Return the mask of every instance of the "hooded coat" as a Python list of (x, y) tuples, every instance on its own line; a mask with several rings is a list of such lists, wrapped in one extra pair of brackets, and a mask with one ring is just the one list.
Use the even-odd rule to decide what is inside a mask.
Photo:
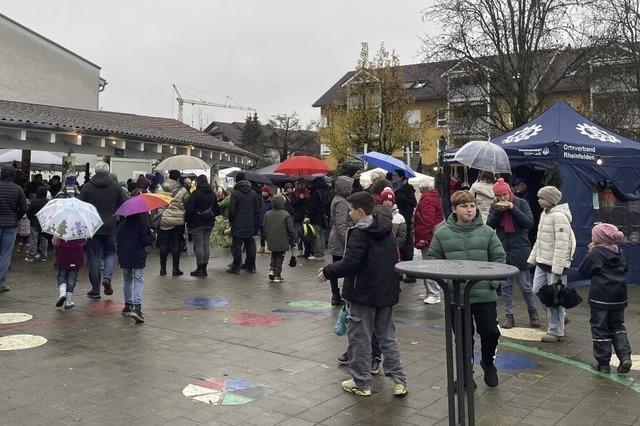
[(29, 206), (27, 212), (27, 217), (30, 222), (30, 226), (40, 232), (42, 231), (40, 223), (36, 215), (48, 202), (47, 197), (47, 189), (45, 186), (41, 186), (36, 189), (36, 198)]
[(329, 214), (329, 209), (330, 205), (329, 200), (329, 188), (322, 177), (318, 177), (313, 181), (308, 208), (308, 215), (311, 224), (324, 228), (324, 216)]
[(98, 172), (82, 187), (80, 194), (79, 199), (95, 206), (103, 222), (102, 227), (95, 233), (98, 235), (112, 235), (117, 232), (116, 219), (114, 214), (118, 207), (126, 200), (122, 189), (118, 183), (113, 181), (109, 173), (103, 172)]
[(486, 224), (496, 230), (498, 236), (504, 247), (506, 254), (506, 263), (516, 267), (521, 270), (527, 269), (527, 259), (531, 249), (531, 244), (528, 237), (529, 231), (534, 225), (534, 218), (528, 203), (526, 200), (514, 196), (512, 201), (513, 207), (511, 210), (515, 232), (511, 233), (507, 233), (499, 226), (503, 213), (495, 208), (492, 204)]
[(398, 303), (400, 288), (400, 282), (399, 275), (394, 268), (397, 261), (397, 246), (392, 235), (392, 223), (387, 217), (380, 215), (371, 220), (362, 220), (348, 230), (346, 247), (343, 259), (323, 267), (324, 276), (328, 279), (334, 279), (351, 276), (355, 279), (345, 279), (342, 289), (342, 297), (349, 302), (374, 307), (385, 307), (392, 306)]
[(405, 222), (409, 225), (412, 225), (414, 209), (417, 205), (417, 200), (416, 200), (414, 187), (405, 179), (397, 188), (394, 188), (396, 199), (396, 203), (400, 213), (405, 218)]
[(627, 269), (627, 262), (621, 250), (616, 253), (604, 247), (600, 247), (596, 246), (589, 252), (583, 260), (579, 268), (580, 275), (591, 280), (588, 297), (589, 305), (594, 308), (609, 310), (613, 310), (624, 309), (627, 305), (627, 292), (625, 276)]
[(483, 223), (486, 223), (489, 213), (490, 207), (494, 204), (495, 196), (493, 190), (493, 184), (487, 182), (477, 181), (469, 188), (469, 192), (475, 196), (477, 209), (481, 212), (482, 218)]
[(431, 242), (436, 225), (444, 221), (443, 209), (438, 191), (434, 188), (422, 193), (414, 214), (414, 236), (416, 248), (420, 248), (428, 247)]
[[(505, 263), (506, 256), (503, 247), (494, 230), (488, 226), (484, 224), (479, 213), (471, 224), (458, 224), (456, 214), (452, 213), (447, 220), (446, 225), (438, 227), (435, 232), (428, 251), (428, 258), (452, 260), (468, 260), (501, 263)], [(473, 286), (470, 296), (470, 303), (479, 303), (496, 302), (497, 298), (496, 290), (501, 283), (490, 281), (481, 281)], [(462, 300), (464, 288), (462, 286), (460, 295)], [(452, 286), (450, 282), (448, 287), (452, 292)]]
[(231, 233), (234, 238), (250, 238), (257, 234), (260, 219), (261, 197), (253, 190), (249, 181), (245, 180), (240, 180), (234, 187), (230, 200), (228, 210), (228, 217), (231, 224)]
[(171, 228), (177, 226), (185, 225), (185, 217), (186, 203), (191, 194), (189, 191), (182, 187), (178, 181), (171, 179), (166, 179), (161, 185), (157, 193), (167, 195), (172, 197), (172, 201), (164, 209), (160, 222), (160, 228)]
[(335, 194), (330, 207), (330, 211), (331, 229), (328, 242), (329, 252), (334, 256), (342, 257), (345, 249), (345, 240), (347, 229), (353, 225), (352, 221), (348, 213), (348, 203), (345, 199), (352, 193), (353, 183), (353, 179), (347, 176), (338, 176), (335, 183)]
[(572, 258), (575, 251), (576, 243), (574, 233), (571, 227), (572, 216), (568, 204), (564, 203), (542, 212), (538, 228), (537, 238), (527, 261), (528, 264), (537, 264), (544, 265), (551, 270), (553, 274), (563, 275), (566, 269), (570, 267)]
[(140, 219), (139, 216), (135, 218), (132, 216), (124, 220), (119, 226), (117, 233), (117, 250), (118, 260), (122, 268), (130, 268), (141, 269), (145, 267), (146, 263), (146, 254), (145, 247), (151, 245), (154, 239), (150, 231), (148, 222)]
[(285, 197), (279, 193), (271, 199), (271, 205), (272, 209), (266, 212), (264, 220), (264, 230), (268, 247), (273, 252), (284, 252), (295, 245), (295, 231), (292, 217), (285, 208)]
[(213, 227), (215, 218), (219, 213), (219, 208), (217, 200), (212, 188), (209, 184), (202, 183), (198, 185), (193, 193), (189, 197), (185, 206), (185, 213), (186, 221), (190, 229), (195, 229), (201, 227)]

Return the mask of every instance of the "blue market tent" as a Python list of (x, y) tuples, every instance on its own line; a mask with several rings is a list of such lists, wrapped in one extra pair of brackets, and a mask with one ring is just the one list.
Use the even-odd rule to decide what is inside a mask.
[[(573, 265), (578, 264), (583, 258), (591, 238), (591, 230), (595, 222), (606, 221), (616, 223), (634, 243), (625, 244), (627, 258), (632, 259), (640, 255), (640, 247), (637, 243), (640, 239), (640, 143), (607, 130), (578, 113), (564, 101), (559, 101), (531, 122), (495, 138), (492, 142), (501, 146), (507, 153), (514, 171), (520, 166), (547, 168), (555, 166), (559, 171), (561, 179), (562, 202), (568, 203), (573, 216), (572, 227), (576, 235), (577, 247)], [(630, 262), (629, 282), (640, 283), (640, 266)], [(617, 200), (606, 205), (600, 203), (603, 193), (608, 193)], [(443, 162), (450, 161), (455, 150), (444, 153)]]

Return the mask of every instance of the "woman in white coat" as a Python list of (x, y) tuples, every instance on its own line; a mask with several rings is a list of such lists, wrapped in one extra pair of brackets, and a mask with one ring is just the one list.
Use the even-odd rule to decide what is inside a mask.
[(476, 182), (470, 187), (469, 192), (476, 198), (476, 207), (480, 212), (483, 223), (486, 223), (489, 213), (489, 211), (495, 200), (495, 197), (493, 191), (493, 187), (495, 183), (495, 177), (493, 173), (486, 171), (481, 171)]
[[(537, 233), (537, 239), (528, 258), (528, 264), (535, 265), (535, 269), (533, 281), (533, 292), (537, 293), (543, 286), (553, 284), (559, 281), (566, 285), (568, 268), (570, 267), (576, 244), (575, 238), (571, 225), (572, 216), (567, 203), (559, 204), (562, 194), (555, 186), (545, 186), (538, 191), (538, 201), (543, 210), (540, 220)], [(564, 329), (565, 311), (563, 307), (552, 308), (546, 307), (548, 326), (547, 334), (541, 337), (541, 342), (559, 342), (564, 335)]]

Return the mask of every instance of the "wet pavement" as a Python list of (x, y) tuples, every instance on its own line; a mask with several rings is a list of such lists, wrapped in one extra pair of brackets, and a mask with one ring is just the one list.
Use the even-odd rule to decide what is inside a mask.
[[(26, 263), (17, 253), (7, 280), (13, 291), (0, 295), (0, 314), (19, 313), (28, 315), (0, 316), (0, 424), (171, 424), (336, 425), (447, 424), (447, 408), (442, 305), (428, 306), (416, 297), (424, 291), (421, 283), (403, 284), (400, 303), (395, 309), (396, 329), (408, 381), (409, 395), (401, 400), (392, 396), (392, 382), (382, 374), (374, 378), (372, 397), (364, 398), (345, 393), (339, 383), (349, 377), (346, 368), (337, 366), (336, 357), (344, 350), (347, 340), (332, 333), (338, 309), (329, 307), (330, 287), (315, 280), (320, 263), (301, 260), (296, 268), (284, 267), (282, 284), (269, 284), (267, 277), (269, 255), (258, 255), (258, 274), (229, 275), (224, 272), (231, 258), (223, 249), (216, 249), (210, 262), (208, 280), (188, 276), (195, 262), (191, 254), (182, 260), (185, 277), (160, 277), (157, 255), (150, 255), (145, 273), (144, 311), (146, 322), (141, 326), (122, 316), (122, 274), (118, 269), (114, 275), (114, 295), (95, 302), (84, 296), (89, 287), (86, 267), (81, 273), (74, 300), (77, 306), (68, 312), (54, 309), (57, 293), (53, 263)], [(558, 344), (539, 343), (540, 331), (521, 328), (504, 331), (497, 358), (500, 380), (499, 388), (487, 388), (477, 367), (476, 419), (478, 424), (584, 425), (635, 424), (640, 422), (640, 384), (635, 369), (627, 377), (595, 373), (587, 367), (592, 360), (587, 304), (571, 310), (566, 339)], [(629, 286), (631, 304), (625, 317), (632, 347), (640, 354), (638, 287)], [(529, 324), (521, 297), (516, 290), (516, 324)], [(578, 289), (585, 296), (587, 288)]]

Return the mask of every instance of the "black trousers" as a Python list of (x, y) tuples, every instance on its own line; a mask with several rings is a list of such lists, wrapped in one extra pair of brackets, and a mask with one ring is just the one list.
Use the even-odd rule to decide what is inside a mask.
[(406, 238), (403, 243), (399, 248), (401, 260), (404, 261), (409, 261), (413, 260), (414, 247), (413, 224), (411, 220), (406, 221), (407, 233)]
[(273, 271), (275, 276), (280, 277), (282, 272), (282, 267), (285, 256), (285, 252), (272, 252), (271, 255), (270, 269)]
[(232, 245), (231, 249), (233, 258), (233, 269), (239, 270), (241, 265), (242, 259), (242, 247), (244, 243), (246, 255), (246, 261), (245, 261), (248, 270), (255, 270), (256, 266), (256, 246), (255, 242), (254, 237), (245, 238), (241, 238), (233, 237)]
[(160, 260), (162, 269), (166, 269), (166, 265), (169, 252), (172, 252), (173, 270), (175, 271), (179, 269), (180, 258), (183, 244), (184, 225), (176, 226), (171, 229), (167, 230), (158, 229), (158, 237)]
[[(493, 363), (500, 335), (498, 326), (496, 302), (488, 302), (484, 303), (479, 303), (471, 304), (470, 308), (472, 319), (471, 327), (472, 341), (472, 348), (465, 348), (464, 357), (469, 358), (473, 361), (473, 350), (474, 342), (473, 337), (476, 329), (480, 337), (482, 360), (486, 363)], [(468, 338), (463, 332), (463, 339)], [(463, 313), (463, 324), (466, 319)], [(452, 317), (454, 315), (452, 307)]]
[(612, 352), (612, 345), (619, 360), (630, 358), (631, 350), (624, 323), (624, 309), (612, 310), (608, 310), (591, 307), (591, 315), (590, 319), (594, 356), (599, 365), (609, 365)]
[[(338, 280), (339, 279), (335, 278), (330, 280), (332, 294), (334, 298), (339, 299), (340, 299), (340, 289), (338, 285)], [(338, 256), (332, 255), (332, 261), (335, 262), (342, 260), (343, 256)]]

